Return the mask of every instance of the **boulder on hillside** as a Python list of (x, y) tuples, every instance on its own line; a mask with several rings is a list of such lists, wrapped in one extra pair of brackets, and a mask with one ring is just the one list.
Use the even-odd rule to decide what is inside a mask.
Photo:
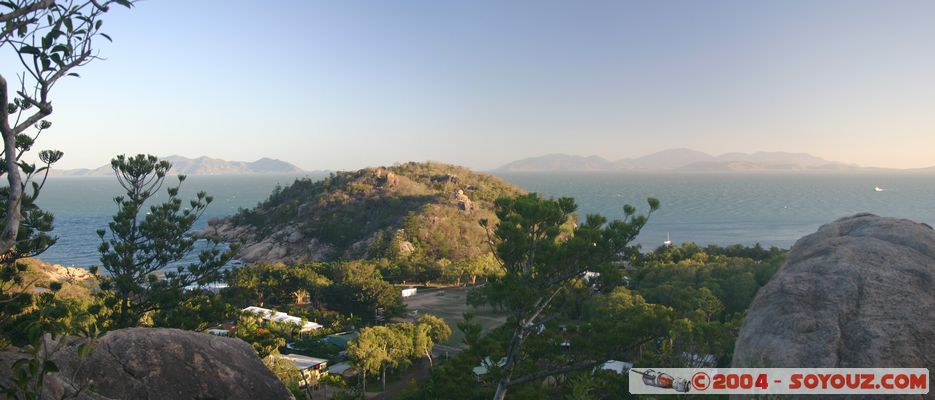
[[(292, 399), (291, 393), (266, 367), (249, 344), (240, 340), (181, 330), (154, 328), (130, 328), (110, 332), (94, 341), (91, 353), (84, 359), (77, 356), (78, 346), (88, 340), (83, 338), (67, 337), (58, 340), (46, 339), (52, 359), (60, 369), (59, 373), (49, 374), (46, 378), (41, 399), (74, 398), (92, 400), (129, 399)], [(15, 349), (0, 352), (0, 384), (10, 388), (11, 363), (26, 356)]]
[(732, 367), (935, 367), (935, 233), (930, 226), (903, 219), (884, 218), (869, 214), (859, 214), (822, 226), (816, 233), (800, 238), (791, 249), (787, 261), (766, 286), (760, 289), (750, 308), (736, 343)]

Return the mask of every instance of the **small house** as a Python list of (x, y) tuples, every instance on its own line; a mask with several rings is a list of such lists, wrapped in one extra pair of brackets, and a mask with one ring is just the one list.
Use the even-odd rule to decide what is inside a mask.
[(627, 373), (633, 366), (633, 364), (628, 362), (613, 360), (608, 360), (599, 367), (600, 370), (606, 370), (615, 372), (618, 374), (623, 375)]
[(479, 366), (473, 368), (472, 371), (475, 378), (478, 382), (482, 380), (483, 376), (489, 373), (490, 369), (494, 367), (501, 368), (506, 365), (506, 357), (502, 358), (494, 364), (490, 357), (485, 357), (481, 362)]
[(303, 386), (308, 386), (317, 385), (321, 377), (328, 372), (327, 365), (327, 360), (319, 358), (293, 354), (283, 355), (275, 355), (278, 359), (287, 361), (293, 364), (301, 373), (303, 377)]
[(353, 366), (348, 361), (343, 361), (328, 367), (327, 370), (328, 373), (334, 375), (339, 375), (345, 377), (345, 378), (355, 376), (356, 372)]
[(342, 350), (347, 348), (349, 342), (357, 338), (360, 334), (356, 331), (351, 331), (349, 332), (343, 332), (329, 335), (325, 336), (322, 340), (324, 342), (332, 345)]

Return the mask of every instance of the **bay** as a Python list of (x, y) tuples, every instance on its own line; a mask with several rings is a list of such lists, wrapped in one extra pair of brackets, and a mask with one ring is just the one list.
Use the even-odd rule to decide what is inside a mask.
[[(501, 177), (528, 190), (552, 197), (568, 196), (576, 198), (581, 216), (594, 212), (612, 218), (622, 218), (624, 204), (635, 204), (642, 213), (646, 211), (646, 197), (659, 198), (663, 207), (653, 215), (638, 239), (645, 249), (657, 247), (669, 236), (674, 243), (691, 241), (701, 244), (760, 244), (788, 248), (800, 237), (813, 232), (821, 225), (845, 216), (865, 212), (935, 224), (935, 176), (899, 174), (721, 174), (622, 173), (496, 173)], [(94, 231), (106, 227), (116, 209), (112, 198), (121, 191), (114, 177), (54, 177), (49, 179), (39, 199), (39, 205), (55, 215), (55, 235), (59, 237), (58, 243), (39, 257), (48, 262), (86, 267), (97, 264), (99, 239)], [(251, 207), (267, 197), (277, 185), (289, 185), (297, 175), (252, 175), (248, 176), (191, 176), (184, 183), (181, 197), (186, 200), (202, 189), (215, 198), (195, 228), (204, 227), (209, 219), (231, 215), (239, 208)], [(314, 179), (321, 179), (324, 173), (307, 175)], [(883, 192), (874, 191), (875, 187), (886, 188)]]

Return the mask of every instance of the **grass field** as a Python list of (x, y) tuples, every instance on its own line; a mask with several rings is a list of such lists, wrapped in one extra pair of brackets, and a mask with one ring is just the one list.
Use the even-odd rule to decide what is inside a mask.
[(501, 325), (506, 321), (506, 317), (503, 313), (486, 306), (478, 308), (466, 304), (466, 299), (469, 288), (420, 289), (417, 294), (403, 299), (410, 312), (417, 311), (419, 315), (427, 313), (440, 317), (452, 327), (452, 336), (442, 344), (460, 348), (464, 346), (463, 340), (464, 334), (457, 328), (456, 324), (463, 319), (463, 312), (472, 312), (475, 316), (475, 321), (481, 324), (485, 332)]

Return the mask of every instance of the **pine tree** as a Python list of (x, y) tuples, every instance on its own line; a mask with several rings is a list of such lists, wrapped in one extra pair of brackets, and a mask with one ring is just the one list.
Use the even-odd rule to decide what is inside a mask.
[(193, 251), (195, 240), (187, 234), (212, 201), (212, 197), (201, 191), (184, 208), (179, 193), (186, 176), (178, 175), (178, 183), (165, 189), (169, 198), (163, 203), (145, 207), (146, 203), (162, 188), (171, 164), (153, 156), (141, 154), (133, 157), (119, 156), (112, 160), (111, 165), (126, 194), (113, 198), (118, 210), (106, 229), (96, 231), (100, 239), (101, 266), (108, 274), (98, 274), (106, 305), (112, 309), (109, 328), (121, 328), (139, 326), (147, 313), (178, 305), (186, 286), (214, 282), (221, 279), (221, 269), (233, 256), (233, 250), (223, 251), (216, 244), (200, 252), (198, 261), (182, 265), (176, 265)]

